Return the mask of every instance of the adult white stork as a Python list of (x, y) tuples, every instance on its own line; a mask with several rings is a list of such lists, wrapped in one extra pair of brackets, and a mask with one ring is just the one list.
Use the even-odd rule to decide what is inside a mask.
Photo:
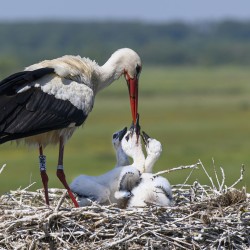
[(13, 140), (23, 139), (28, 144), (34, 144), (38, 146), (40, 155), (40, 168), (42, 180), (45, 192), (45, 200), (49, 206), (48, 189), (48, 177), (46, 173), (46, 159), (43, 153), (43, 149), (47, 144), (51, 143), (55, 144), (59, 143), (59, 154), (57, 171), (57, 175), (69, 194), (76, 207), (79, 206), (67, 183), (63, 169), (63, 156), (64, 146), (66, 142), (72, 135), (76, 128), (83, 124), (93, 107), (95, 96), (99, 91), (108, 86), (122, 75), (124, 75), (128, 86), (132, 116), (134, 124), (136, 120), (138, 101), (138, 85), (139, 75), (141, 71), (141, 60), (137, 53), (127, 47), (114, 52), (103, 66), (99, 66), (96, 62), (89, 59), (78, 56), (71, 56), (67, 55), (53, 60), (46, 60), (28, 67), (24, 71), (13, 74), (0, 82), (0, 144)]

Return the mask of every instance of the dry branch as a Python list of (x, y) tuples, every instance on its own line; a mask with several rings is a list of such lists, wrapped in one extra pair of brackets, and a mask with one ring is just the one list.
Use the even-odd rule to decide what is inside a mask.
[(0, 169), (0, 175), (6, 166), (6, 164), (4, 164)]
[(233, 184), (229, 187), (229, 189), (234, 188), (237, 184), (243, 180), (244, 173), (245, 169), (244, 165), (241, 166), (241, 171), (240, 178)]
[(199, 163), (196, 163), (196, 164), (184, 166), (181, 166), (173, 168), (166, 170), (161, 171), (154, 174), (154, 176), (162, 175), (163, 174), (172, 172), (180, 170), (189, 169), (196, 169), (199, 167), (196, 165), (199, 165)]

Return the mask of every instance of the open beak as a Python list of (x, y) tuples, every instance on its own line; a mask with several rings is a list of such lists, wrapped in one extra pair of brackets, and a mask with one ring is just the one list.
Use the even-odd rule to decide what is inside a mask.
[(136, 119), (135, 130), (138, 137), (140, 135), (140, 131), (139, 118), (139, 114), (137, 114)]
[(132, 79), (127, 75), (126, 74), (126, 79), (128, 87), (130, 100), (130, 104), (132, 116), (132, 118), (135, 125), (136, 121), (136, 120), (138, 108), (138, 79), (136, 77)]
[(139, 119), (139, 114), (137, 114), (136, 118), (136, 122), (134, 123), (133, 121), (130, 127), (130, 131), (135, 132), (136, 132), (137, 138), (140, 134), (140, 130)]
[(150, 139), (150, 136), (143, 131), (142, 132), (142, 137), (145, 145), (147, 146), (148, 144), (148, 139)]
[(127, 131), (127, 127), (126, 127), (121, 131), (119, 133), (119, 141), (121, 141), (126, 133)]

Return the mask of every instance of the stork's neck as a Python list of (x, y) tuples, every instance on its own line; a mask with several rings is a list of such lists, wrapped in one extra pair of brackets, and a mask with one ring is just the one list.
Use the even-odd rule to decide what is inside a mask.
[(132, 156), (134, 163), (133, 161), (133, 166), (137, 168), (141, 173), (144, 173), (145, 171), (145, 158), (144, 154), (142, 150), (141, 144), (138, 142), (137, 146), (135, 147), (133, 151), (133, 156)]
[(116, 152), (117, 163), (116, 167), (125, 166), (129, 165), (129, 161), (127, 156), (121, 147), (118, 147), (117, 151)]
[(153, 171), (153, 167), (155, 163), (158, 159), (159, 157), (154, 156), (156, 155), (149, 155), (151, 154), (147, 155), (145, 162), (145, 173), (152, 173)]
[(96, 80), (95, 78), (96, 85), (96, 89), (95, 91), (96, 93), (108, 86), (114, 81), (118, 79), (124, 72), (124, 68), (120, 65), (118, 64), (117, 59), (116, 57), (111, 56), (107, 62), (102, 66), (99, 66), (97, 70), (96, 71)]

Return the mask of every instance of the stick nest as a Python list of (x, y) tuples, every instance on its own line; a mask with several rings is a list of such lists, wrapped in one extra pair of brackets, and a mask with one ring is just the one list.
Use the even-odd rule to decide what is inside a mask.
[[(90, 207), (72, 208), (72, 204), (64, 189), (50, 189), (49, 193), (51, 200), (50, 208), (44, 205), (44, 199), (42, 190), (32, 192), (25, 189), (12, 191), (0, 197), (0, 249), (132, 249), (246, 249), (250, 247), (250, 194), (246, 193), (245, 189), (240, 190), (233, 187), (243, 179), (244, 168), (241, 168), (241, 178), (228, 188), (224, 184), (224, 173), (222, 169), (222, 181), (220, 181), (215, 170), (217, 184), (215, 185), (212, 178), (207, 174), (210, 179), (211, 185), (203, 185), (196, 181), (191, 184), (184, 184), (172, 186), (176, 205), (172, 207), (160, 207), (150, 203), (148, 207), (135, 209), (118, 209), (115, 204), (104, 206), (94, 203)], [(200, 166), (206, 171), (203, 165), (199, 161)]]

